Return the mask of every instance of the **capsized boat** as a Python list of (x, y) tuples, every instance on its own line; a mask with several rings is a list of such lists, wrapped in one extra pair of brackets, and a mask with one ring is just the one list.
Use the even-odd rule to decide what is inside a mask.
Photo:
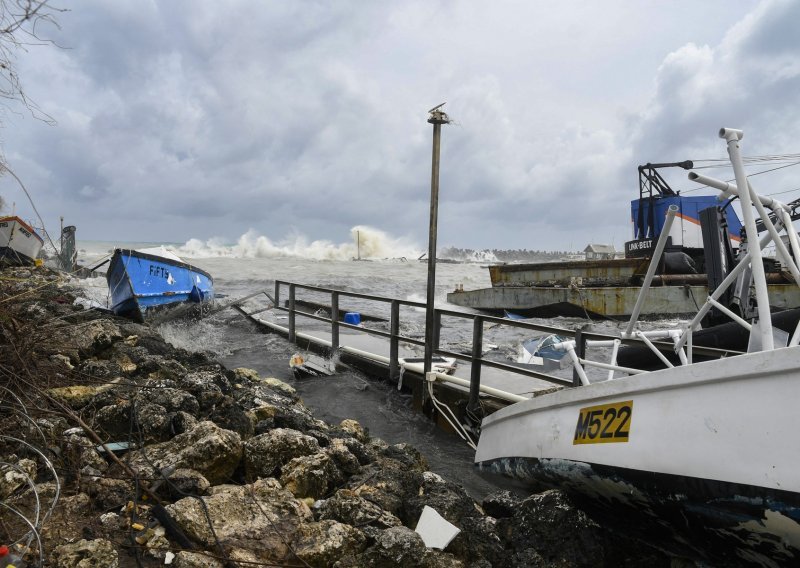
[(19, 265), (33, 265), (45, 242), (34, 228), (17, 216), (5, 216), (0, 218), (0, 264)]
[(164, 247), (155, 247), (136, 250), (126, 249), (115, 249), (106, 275), (111, 298), (111, 308), (115, 314), (133, 318), (139, 322), (166, 308), (186, 304), (200, 304), (212, 300), (214, 296), (213, 277), (205, 271), (185, 262), (175, 254)]
[[(679, 532), (679, 540), (715, 565), (787, 566), (800, 564), (800, 443), (797, 435), (796, 402), (800, 397), (800, 324), (790, 334), (773, 327), (761, 250), (771, 242), (797, 287), (800, 275), (795, 259), (800, 259), (800, 245), (787, 205), (755, 193), (748, 183), (740, 153), (741, 130), (723, 129), (735, 174), (736, 185), (693, 174), (689, 178), (720, 190), (725, 197), (742, 195), (745, 236), (734, 267), (689, 323), (678, 329), (642, 332), (635, 329), (639, 311), (652, 281), (657, 262), (651, 262), (634, 313), (620, 340), (638, 340), (658, 354), (656, 339), (669, 341), (680, 362), (675, 365), (664, 356), (662, 368), (653, 372), (619, 366), (616, 360), (620, 339), (587, 342), (587, 352), (578, 357), (574, 340), (556, 345), (571, 357), (581, 385), (515, 403), (483, 419), (474, 462), (480, 471), (535, 489), (554, 485), (575, 495), (616, 519)], [(757, 317), (749, 321), (727, 309), (722, 310), (750, 333), (747, 354), (693, 363), (692, 336), (707, 311), (721, 306), (719, 299), (742, 271), (752, 271), (757, 301)], [(607, 378), (590, 381), (585, 370), (591, 365), (610, 372)], [(612, 347), (608, 361), (592, 360), (592, 349)], [(759, 239), (753, 206), (768, 233)], [(667, 239), (659, 237), (653, 257), (658, 259)], [(671, 226), (677, 207), (668, 213), (663, 224)], [(786, 231), (786, 244), (781, 240), (780, 229)], [(774, 223), (765, 210), (772, 208)]]

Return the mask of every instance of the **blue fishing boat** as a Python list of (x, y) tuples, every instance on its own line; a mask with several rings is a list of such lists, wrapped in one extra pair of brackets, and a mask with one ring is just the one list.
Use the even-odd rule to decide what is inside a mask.
[(115, 314), (133, 318), (140, 322), (166, 308), (184, 304), (198, 304), (209, 301), (214, 298), (213, 279), (206, 271), (189, 264), (173, 253), (162, 247), (135, 250), (125, 249), (116, 249), (111, 259), (107, 275), (107, 280), (111, 297), (111, 308)]

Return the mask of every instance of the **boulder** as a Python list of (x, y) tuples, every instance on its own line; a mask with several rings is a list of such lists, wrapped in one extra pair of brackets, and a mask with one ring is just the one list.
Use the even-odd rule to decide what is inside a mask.
[(509, 490), (502, 490), (488, 495), (482, 500), (481, 504), (483, 509), (486, 514), (498, 519), (512, 517), (515, 510), (523, 500)]
[(238, 466), (242, 455), (242, 443), (238, 434), (221, 428), (209, 421), (202, 421), (190, 430), (166, 442), (150, 445), (139, 451), (131, 454), (131, 465), (139, 470), (144, 477), (153, 477), (155, 473), (154, 468), (161, 470), (171, 466), (196, 470), (200, 473), (212, 484), (221, 483), (229, 479)]
[[(417, 521), (419, 515), (410, 515), (408, 507), (418, 496), (424, 482), (422, 464), (413, 458), (414, 452), (409, 452), (409, 445), (399, 445), (384, 450), (384, 455), (380, 455), (371, 463), (362, 467), (360, 471), (345, 482), (344, 487), (352, 490), (358, 495), (372, 502), (401, 519), (406, 525), (411, 526)], [(400, 459), (386, 457), (386, 453)]]
[(380, 567), (386, 566), (407, 567), (425, 566), (425, 558), (427, 554), (427, 549), (420, 535), (405, 526), (399, 526), (387, 529), (381, 532), (375, 543), (364, 552), (360, 557), (361, 566)]
[(57, 568), (116, 568), (120, 565), (117, 551), (111, 542), (105, 539), (87, 540), (83, 539), (77, 542), (65, 544), (55, 547), (52, 554), (52, 564)]
[(125, 400), (111, 405), (104, 406), (95, 413), (93, 422), (96, 429), (103, 432), (112, 437), (121, 437), (125, 440), (130, 433), (131, 411), (131, 405), (129, 401)]
[(323, 421), (316, 419), (310, 411), (306, 407), (298, 405), (284, 407), (279, 407), (273, 418), (275, 426), (279, 428), (287, 428), (297, 430), (306, 433), (312, 430), (320, 431), (324, 431), (329, 428)]
[(290, 460), (282, 469), (280, 480), (284, 487), (298, 497), (307, 497), (318, 499), (326, 495), (330, 488), (334, 487), (340, 480), (340, 475), (335, 465), (329, 456), (323, 452), (319, 452), (312, 455), (298, 457)]
[(234, 549), (251, 550), (259, 561), (279, 563), (293, 560), (290, 545), (295, 539), (301, 524), (313, 521), (311, 511), (303, 501), (298, 500), (289, 492), (282, 488), (278, 481), (270, 478), (258, 480), (252, 484), (243, 486), (226, 486), (224, 490), (202, 498), (203, 504), (199, 499), (190, 497), (182, 499), (165, 507), (172, 517), (190, 537), (208, 547), (216, 546), (217, 539)]
[(356, 420), (346, 419), (339, 424), (339, 428), (345, 432), (349, 433), (359, 441), (363, 443), (366, 443), (369, 437), (365, 429)]
[(200, 473), (192, 469), (180, 468), (174, 471), (169, 477), (169, 483), (166, 483), (167, 493), (172, 499), (179, 499), (191, 495), (201, 496), (207, 494), (211, 486), (207, 479)]
[(5, 500), (13, 493), (17, 490), (23, 487), (30, 489), (31, 483), (35, 483), (37, 467), (36, 462), (30, 459), (20, 459), (14, 464), (4, 465), (4, 471), (0, 477), (0, 499)]
[(172, 564), (175, 568), (224, 568), (225, 565), (220, 561), (206, 554), (196, 552), (180, 551), (175, 554)]
[(343, 477), (348, 477), (359, 472), (362, 467), (358, 459), (350, 450), (345, 442), (340, 439), (333, 439), (325, 449), (325, 453), (328, 454), (337, 468), (343, 475)]
[(420, 516), (425, 506), (433, 507), (441, 516), (454, 525), (459, 526), (465, 517), (474, 517), (481, 514), (475, 503), (462, 487), (450, 481), (447, 481), (436, 473), (427, 471), (422, 474), (422, 485), (418, 493), (410, 498), (406, 506), (409, 524), (411, 527)]
[[(550, 490), (529, 497), (521, 502), (514, 514), (510, 528), (511, 542), (517, 556), (526, 554), (525, 550), (531, 548), (546, 561), (546, 566), (592, 566), (605, 565), (606, 553), (603, 543), (607, 537), (601, 527), (581, 510), (576, 507), (568, 495), (558, 490)], [(566, 533), (571, 538), (563, 538)]]
[(175, 412), (182, 411), (195, 416), (199, 411), (199, 404), (196, 398), (189, 393), (183, 390), (174, 388), (153, 388), (151, 389), (145, 389), (145, 397), (150, 403), (159, 405), (164, 408), (167, 412)]
[(279, 428), (254, 437), (244, 443), (244, 458), (245, 474), (249, 480), (259, 477), (273, 477), (280, 467), (297, 457), (311, 455), (317, 453), (320, 448), (316, 439), (295, 430)]
[(166, 441), (171, 435), (171, 417), (163, 406), (149, 402), (144, 403), (138, 402), (134, 404), (135, 414), (135, 420), (139, 430), (145, 441), (150, 442), (155, 442)]
[(295, 534), (292, 544), (295, 553), (302, 563), (317, 568), (327, 568), (344, 556), (357, 554), (363, 550), (367, 539), (357, 528), (331, 520), (322, 520), (324, 521), (301, 524)]
[(110, 347), (116, 342), (122, 340), (123, 336), (118, 326), (112, 319), (99, 319), (73, 325), (62, 329), (64, 343), (67, 348), (72, 347), (81, 358), (88, 358), (101, 352)]
[(401, 520), (394, 515), (382, 509), (377, 505), (355, 494), (352, 490), (340, 489), (330, 498), (315, 505), (315, 515), (319, 520), (332, 519), (357, 527), (372, 526), (384, 529), (402, 525)]
[(210, 411), (208, 418), (221, 427), (238, 433), (242, 439), (247, 439), (253, 436), (254, 432), (254, 426), (251, 419), (237, 402), (230, 396), (222, 395), (213, 405)]

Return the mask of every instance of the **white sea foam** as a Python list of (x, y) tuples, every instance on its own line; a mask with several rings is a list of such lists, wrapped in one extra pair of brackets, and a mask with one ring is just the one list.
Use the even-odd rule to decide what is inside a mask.
[(305, 235), (296, 235), (276, 242), (252, 230), (240, 236), (235, 244), (226, 244), (221, 239), (213, 238), (206, 241), (191, 239), (175, 250), (179, 255), (186, 258), (207, 258), (220, 257), (243, 258), (271, 258), (294, 257), (312, 260), (350, 260), (357, 257), (368, 259), (415, 258), (422, 253), (417, 245), (404, 239), (392, 237), (380, 230), (366, 226), (355, 226), (350, 230), (352, 241), (338, 244), (325, 240), (310, 241)]

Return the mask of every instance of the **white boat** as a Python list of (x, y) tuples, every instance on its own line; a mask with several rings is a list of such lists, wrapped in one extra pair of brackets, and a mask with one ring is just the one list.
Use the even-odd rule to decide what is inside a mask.
[(44, 244), (42, 237), (38, 235), (34, 228), (17, 216), (5, 216), (0, 218), (0, 264), (29, 265), (34, 264)]
[[(690, 173), (690, 178), (722, 191), (723, 196), (742, 195), (747, 245), (734, 269), (688, 324), (679, 329), (643, 333), (635, 330), (636, 310), (620, 340), (639, 340), (659, 354), (654, 338), (668, 340), (682, 363), (673, 367), (664, 357), (664, 369), (649, 372), (620, 367), (615, 363), (619, 340), (587, 342), (587, 354), (579, 358), (572, 340), (557, 345), (570, 356), (582, 385), (515, 403), (484, 418), (474, 461), (481, 472), (498, 475), (529, 488), (559, 487), (631, 524), (656, 524), (678, 533), (679, 540), (715, 565), (742, 565), (783, 566), (800, 564), (800, 445), (796, 405), (800, 397), (800, 325), (791, 336), (772, 327), (760, 249), (775, 241), (776, 252), (797, 285), (800, 275), (794, 259), (800, 259), (800, 245), (786, 205), (755, 193), (746, 180), (740, 153), (741, 130), (723, 129), (737, 181), (735, 185)], [(752, 270), (758, 305), (758, 321), (749, 322), (729, 310), (721, 310), (750, 330), (750, 346), (746, 354), (692, 364), (692, 333), (708, 310), (721, 305), (717, 300), (743, 270)], [(590, 382), (585, 368), (593, 365), (609, 372), (609, 377)], [(609, 361), (591, 361), (595, 347), (612, 348)], [(651, 264), (637, 304), (641, 307), (656, 268)], [(767, 235), (759, 239), (753, 206), (767, 227)], [(787, 228), (788, 244), (780, 244), (779, 230)], [(765, 206), (777, 214), (777, 222), (769, 222)], [(653, 258), (660, 258), (664, 243), (660, 241)], [(671, 224), (675, 211), (669, 212), (666, 222)]]

